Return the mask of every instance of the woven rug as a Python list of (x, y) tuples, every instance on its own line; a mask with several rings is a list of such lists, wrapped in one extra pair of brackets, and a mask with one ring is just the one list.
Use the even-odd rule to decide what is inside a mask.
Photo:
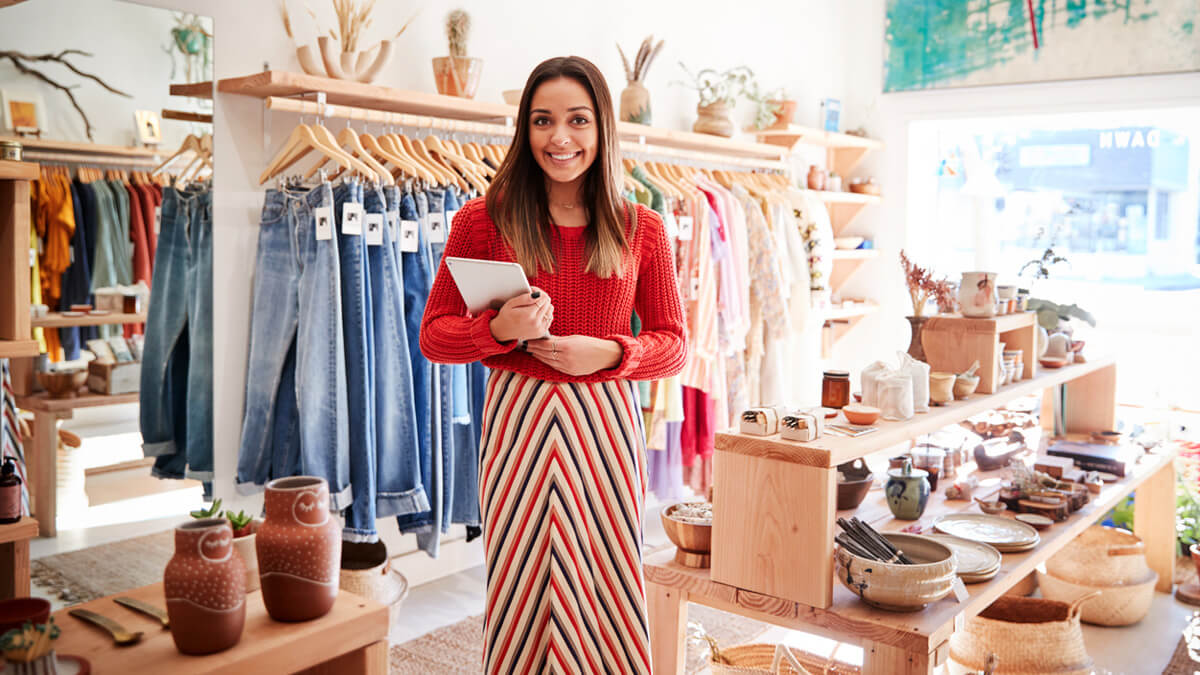
[(1161, 675), (1194, 675), (1200, 672), (1200, 659), (1194, 658), (1189, 647), (1189, 641), (1193, 642), (1193, 649), (1200, 649), (1200, 640), (1195, 636), (1200, 633), (1200, 611), (1191, 618), (1188, 625), (1184, 630), (1181, 638), (1170, 661)]
[[(479, 615), (433, 631), (421, 637), (390, 648), (390, 675), (425, 675), (429, 673), (452, 675), (476, 675), (481, 671), (482, 655), (483, 616)], [(694, 604), (689, 604), (688, 611), (689, 623), (697, 622), (722, 646), (733, 646), (750, 642), (770, 628), (768, 624)], [(686, 669), (689, 674), (700, 673), (707, 669), (708, 648), (689, 648)]]
[(77, 604), (161, 581), (163, 571), (174, 552), (173, 529), (162, 532), (97, 546), (77, 551), (40, 558), (31, 562), (31, 579), (34, 586), (42, 590), (44, 595), (55, 597), (66, 605)]

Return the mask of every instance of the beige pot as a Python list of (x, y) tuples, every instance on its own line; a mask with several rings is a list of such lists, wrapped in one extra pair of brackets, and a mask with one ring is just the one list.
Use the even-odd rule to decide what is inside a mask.
[(793, 121), (797, 105), (797, 101), (788, 99), (782, 100), (772, 100), (767, 101), (771, 104), (777, 106), (779, 111), (776, 114), (776, 119), (774, 123), (767, 127), (767, 129), (786, 129)]
[(652, 121), (649, 92), (639, 81), (632, 81), (620, 94), (620, 121), (651, 125)]
[[(256, 548), (256, 534), (251, 534), (246, 536), (234, 538), (233, 543), (234, 548), (241, 557), (245, 566), (245, 574), (246, 578), (245, 585), (247, 593), (260, 589), (260, 583)], [(261, 523), (261, 519), (255, 519), (254, 524), (255, 532)]]
[(936, 372), (930, 374), (929, 379), (929, 388), (930, 400), (935, 403), (945, 404), (951, 401), (955, 398), (953, 392), (956, 379), (956, 375), (952, 373)]
[(693, 127), (693, 132), (728, 137), (732, 137), (735, 132), (735, 126), (732, 117), (732, 106), (721, 101), (707, 105), (697, 105), (698, 118)]
[(906, 612), (917, 610), (949, 594), (956, 576), (957, 565), (952, 551), (943, 544), (929, 537), (895, 533), (883, 533), (884, 537), (911, 558), (916, 564), (909, 565), (884, 563), (855, 556), (839, 546), (835, 552), (836, 575), (841, 583), (870, 605), (886, 610)]
[(432, 62), (436, 86), (439, 94), (469, 98), (474, 98), (482, 75), (483, 59), (471, 57), (457, 57), (449, 56), (432, 58)]

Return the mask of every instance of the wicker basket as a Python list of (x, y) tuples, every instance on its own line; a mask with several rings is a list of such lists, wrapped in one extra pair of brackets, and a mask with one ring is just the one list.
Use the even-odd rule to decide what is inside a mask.
[(1096, 525), (1087, 529), (1077, 537), (1068, 543), (1045, 563), (1047, 572), (1058, 579), (1083, 585), (1098, 586), (1116, 586), (1139, 582), (1149, 576), (1150, 572), (1144, 553), (1145, 548), (1140, 538), (1126, 530)]
[(1151, 570), (1148, 576), (1136, 583), (1102, 587), (1078, 584), (1038, 570), (1038, 581), (1044, 598), (1066, 602), (1071, 602), (1080, 597), (1095, 594), (1099, 594), (1082, 604), (1081, 620), (1087, 623), (1106, 626), (1125, 626), (1139, 622), (1149, 613), (1159, 575)]
[(967, 620), (963, 629), (951, 635), (948, 669), (952, 675), (959, 675), (983, 671), (989, 654), (995, 654), (999, 661), (994, 675), (1089, 674), (1093, 663), (1085, 650), (1080, 624), (1080, 604), (1092, 596), (1081, 597), (1071, 604), (1038, 598), (1004, 597), (1000, 598), (977, 616)]
[(860, 668), (830, 658), (822, 658), (795, 648), (789, 648), (782, 645), (760, 644), (749, 644), (719, 650), (719, 654), (729, 663), (720, 663), (710, 658), (709, 664), (712, 675), (858, 675), (862, 672)]

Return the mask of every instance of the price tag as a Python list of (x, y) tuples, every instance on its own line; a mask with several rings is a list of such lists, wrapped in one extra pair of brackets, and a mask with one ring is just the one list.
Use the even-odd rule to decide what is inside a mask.
[(400, 223), (399, 233), (400, 247), (401, 252), (417, 252), (419, 247), (419, 222), (414, 220), (402, 220)]
[(958, 602), (963, 604), (971, 598), (965, 586), (964, 582), (960, 578), (956, 576), (952, 584), (952, 590)]
[(965, 619), (964, 614), (960, 613), (954, 617), (954, 632), (959, 632), (963, 630), (965, 626)]
[(680, 216), (678, 223), (679, 234), (678, 237), (681, 240), (690, 240), (693, 238), (694, 220), (692, 216)]
[(323, 206), (314, 209), (314, 215), (316, 240), (331, 240), (333, 236), (332, 208), (328, 206)]
[(432, 243), (444, 243), (447, 237), (445, 215), (444, 213), (430, 212), (428, 218), (428, 229), (429, 241)]
[(162, 207), (160, 206), (155, 208), (154, 217), (153, 229), (155, 234), (158, 235), (160, 231), (161, 225)]
[(37, 253), (34, 249), (30, 249), (29, 254), (29, 265), (31, 268), (36, 265), (37, 261)]
[(447, 234), (451, 230), (453, 226), (454, 220), (459, 210), (452, 210), (446, 212), (446, 216)]
[(365, 236), (365, 243), (369, 246), (375, 246), (382, 245), (383, 241), (383, 230), (384, 214), (380, 213), (366, 214), (364, 222), (366, 227)]
[(679, 228), (678, 223), (673, 212), (667, 212), (663, 220), (665, 232), (669, 238), (679, 238)]
[(361, 204), (350, 202), (343, 203), (342, 226), (342, 233), (348, 235), (361, 235), (363, 231), (363, 225), (364, 211)]

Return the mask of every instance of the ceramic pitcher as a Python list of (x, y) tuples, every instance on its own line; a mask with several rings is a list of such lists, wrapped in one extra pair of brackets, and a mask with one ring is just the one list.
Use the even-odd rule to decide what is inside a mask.
[(167, 610), (171, 626), (171, 634), (179, 651), (186, 654), (206, 654), (223, 650), (236, 645), (240, 639), (245, 621), (245, 569), (241, 556), (234, 550), (232, 529), (225, 518), (211, 518), (192, 521), (175, 529), (175, 552), (164, 571), (163, 584)]
[(331, 609), (338, 593), (341, 550), (341, 526), (330, 513), (328, 484), (323, 478), (298, 476), (273, 480), (267, 483), (265, 493), (265, 519), (256, 533), (256, 547), (263, 600), (270, 617), (280, 621), (305, 621), (323, 616)]
[(995, 281), (998, 274), (990, 272), (963, 272), (958, 297), (962, 315), (966, 317), (977, 318), (986, 318), (996, 315), (997, 294)]
[(902, 468), (888, 470), (889, 478), (885, 486), (885, 493), (889, 507), (896, 518), (904, 520), (916, 520), (920, 518), (926, 507), (931, 490), (926, 471), (912, 468), (911, 461), (906, 459)]

